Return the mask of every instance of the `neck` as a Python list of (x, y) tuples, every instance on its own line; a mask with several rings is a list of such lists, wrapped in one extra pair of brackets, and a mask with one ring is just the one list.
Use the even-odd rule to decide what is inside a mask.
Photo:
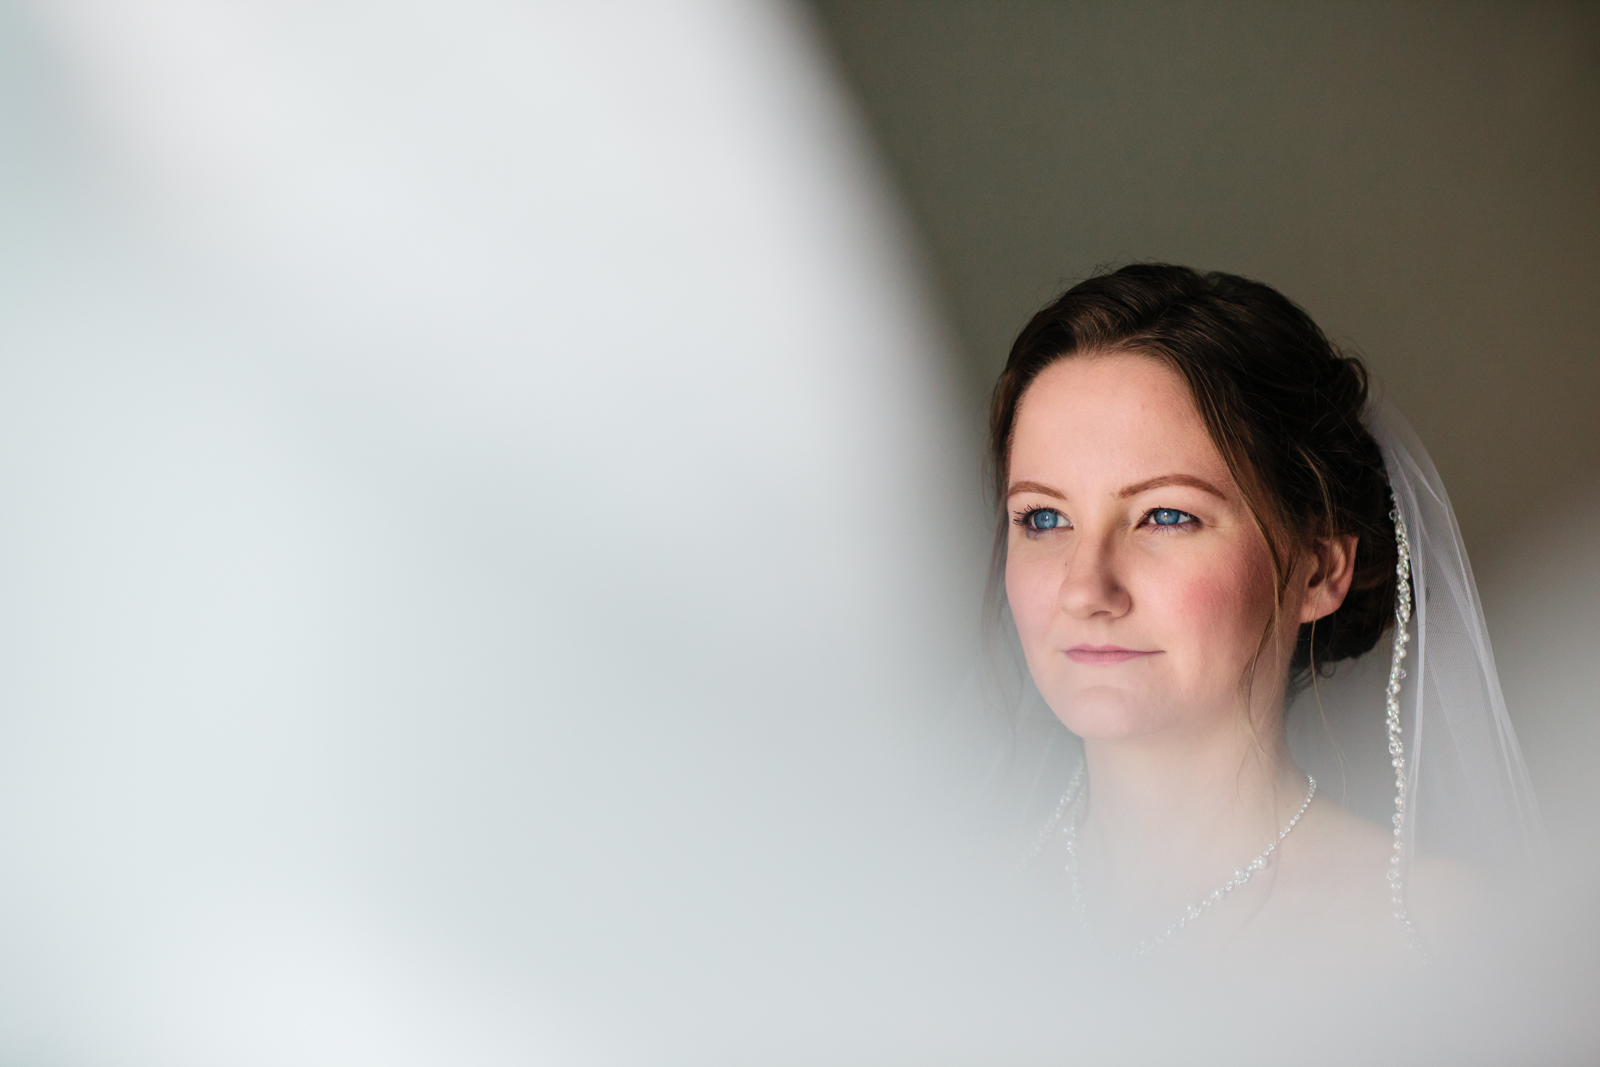
[(1090, 786), (1089, 805), (1082, 829), (1086, 844), (1096, 853), (1112, 886), (1137, 886), (1151, 881), (1201, 884), (1259, 853), (1303, 802), (1307, 783), (1289, 756), (1280, 719), (1253, 732), (1242, 719), (1202, 733), (1085, 741), (1086, 767)]

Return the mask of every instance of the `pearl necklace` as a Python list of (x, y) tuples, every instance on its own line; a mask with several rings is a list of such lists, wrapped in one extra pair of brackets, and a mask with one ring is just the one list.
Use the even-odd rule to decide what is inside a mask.
[[(1231, 878), (1195, 904), (1190, 904), (1179, 918), (1158, 935), (1140, 941), (1132, 954), (1137, 957), (1148, 955), (1180, 932), (1190, 922), (1200, 917), (1205, 910), (1248, 882), (1254, 873), (1264, 868), (1273, 852), (1298, 823), (1311, 803), (1316, 791), (1316, 780), (1308, 775), (1308, 791), (1302, 805), (1266, 849), (1246, 865), (1236, 870)], [(1083, 788), (1085, 769), (1080, 765), (1029, 858), (1037, 856), (1043, 849), (1050, 835), (1070, 807), (1073, 814), (1062, 829), (1068, 858), (1066, 869), (1070, 880), (1074, 914), (1080, 923), (1086, 924), (1085, 908), (1078, 866), (1077, 831), (1088, 789)]]

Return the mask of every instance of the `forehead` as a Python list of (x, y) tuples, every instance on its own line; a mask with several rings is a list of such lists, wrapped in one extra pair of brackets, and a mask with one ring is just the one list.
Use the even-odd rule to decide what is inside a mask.
[(1183, 473), (1199, 476), (1220, 485), (1230, 482), (1226, 464), (1212, 442), (1186, 383), (1172, 368), (1150, 356), (1118, 353), (1073, 356), (1051, 365), (1030, 384), (1019, 405), (1010, 459), (1010, 479), (1079, 483), (1080, 487), (1113, 483), (1118, 487), (1161, 475)]

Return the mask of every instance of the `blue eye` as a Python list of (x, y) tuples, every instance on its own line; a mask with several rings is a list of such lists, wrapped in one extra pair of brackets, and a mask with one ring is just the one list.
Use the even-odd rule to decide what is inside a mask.
[(1181, 525), (1191, 522), (1197, 522), (1194, 516), (1176, 509), (1166, 508), (1156, 508), (1149, 513), (1148, 518), (1154, 525), (1168, 527)]
[(1066, 528), (1070, 525), (1064, 516), (1053, 509), (1045, 508), (1035, 508), (1024, 513), (1015, 520), (1018, 525), (1031, 532), (1042, 532), (1062, 528)]

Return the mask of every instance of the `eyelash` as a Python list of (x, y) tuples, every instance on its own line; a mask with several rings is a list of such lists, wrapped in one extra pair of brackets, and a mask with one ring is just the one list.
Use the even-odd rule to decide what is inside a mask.
[(1050, 531), (1036, 529), (1032, 526), (1031, 521), (1034, 515), (1045, 512), (1056, 511), (1052, 508), (1040, 507), (1032, 507), (1016, 513), (1012, 522), (1023, 529), (1025, 533), (1032, 535), (1045, 533)]
[[(1189, 530), (1199, 527), (1199, 520), (1190, 513), (1174, 508), (1157, 507), (1148, 510), (1142, 518), (1140, 525), (1165, 533), (1175, 532), (1181, 530)], [(1151, 523), (1150, 520), (1156, 511), (1171, 511), (1187, 517), (1185, 521), (1164, 525)]]
[[(1147, 510), (1141, 518), (1139, 528), (1147, 527), (1164, 533), (1196, 528), (1199, 524), (1198, 520), (1191, 514), (1175, 508), (1155, 507)], [(1035, 535), (1051, 532), (1034, 528), (1031, 523), (1032, 516), (1044, 512), (1053, 512), (1057, 509), (1045, 507), (1033, 507), (1015, 514), (1013, 522), (1028, 534)], [(1173, 511), (1188, 517), (1186, 521), (1164, 525), (1151, 523), (1150, 519), (1157, 511)], [(1071, 529), (1070, 522), (1066, 528)]]

